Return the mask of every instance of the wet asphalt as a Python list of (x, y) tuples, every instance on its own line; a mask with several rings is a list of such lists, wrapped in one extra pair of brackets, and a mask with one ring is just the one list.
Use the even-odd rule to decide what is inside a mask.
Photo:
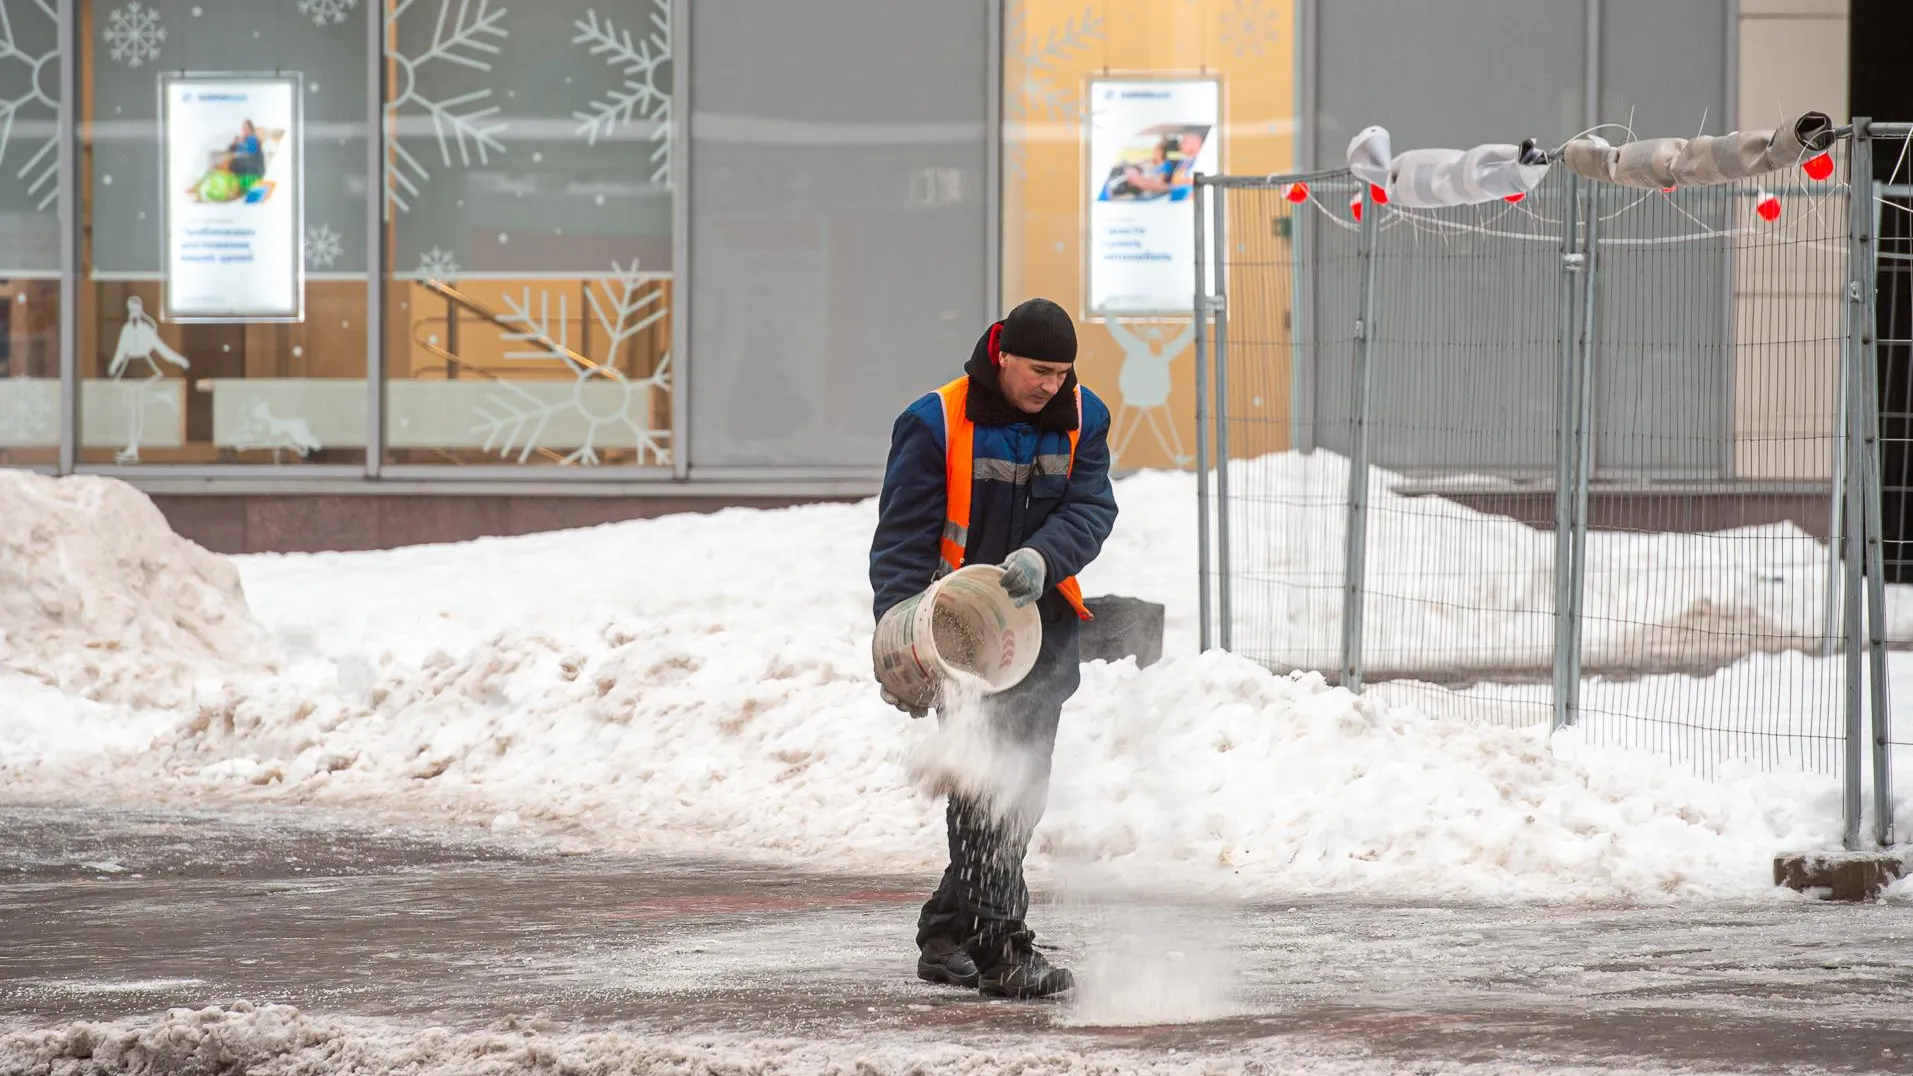
[(1786, 1071), (1913, 1072), (1913, 905), (1782, 901), (1642, 907), (1458, 904), (1318, 898), (1257, 904), (1159, 903), (1041, 892), (1031, 918), (1052, 956), (1100, 988), (1071, 1003), (1013, 1003), (916, 981), (911, 933), (931, 877), (830, 875), (735, 862), (573, 855), (476, 831), (433, 830), (305, 809), (160, 810), (0, 807), (0, 1032), (162, 1013), (169, 1007), (278, 1002), (316, 1013), (469, 1028), (534, 1014), (572, 1028), (628, 1028), (648, 1033), (836, 1038), (881, 1035), (934, 1042), (1016, 1039), (1198, 1055), (1286, 1035), (1402, 1060), (1565, 1062), (1727, 1072)]

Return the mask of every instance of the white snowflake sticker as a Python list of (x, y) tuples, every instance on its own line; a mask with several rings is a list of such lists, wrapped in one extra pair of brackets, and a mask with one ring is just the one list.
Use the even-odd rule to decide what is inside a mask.
[(300, 14), (311, 19), (315, 25), (324, 26), (329, 22), (335, 24), (345, 22), (351, 10), (356, 7), (357, 0), (297, 0), (297, 9)]
[(156, 10), (136, 0), (132, 0), (127, 5), (110, 12), (103, 38), (109, 46), (109, 57), (130, 67), (137, 68), (158, 58), (167, 33)]
[[(58, 116), (59, 101), (48, 93), (43, 83), (52, 84), (55, 80), (41, 77), (44, 70), (58, 69), (52, 62), (58, 53), (56, 45), (42, 52), (30, 52), (20, 46), (4, 7), (0, 5), (0, 61), (15, 61), (26, 69), (25, 77), (16, 82), (10, 76), (6, 81), (22, 87), (15, 96), (0, 98), (0, 159), (4, 159), (21, 109), (37, 106), (50, 121)], [(57, 182), (58, 160), (56, 135), (50, 133), (22, 166), (7, 169), (26, 182), (26, 195), (37, 198), (35, 209), (43, 212), (58, 198), (59, 186)], [(50, 22), (57, 22), (56, 12), (51, 4), (36, 4)], [(30, 122), (22, 129), (31, 130)]]
[(421, 255), (418, 275), (423, 278), (447, 278), (456, 276), (461, 268), (455, 260), (453, 253), (435, 246)]
[[(437, 138), (443, 165), (450, 168), (456, 147), (460, 165), (469, 166), (475, 156), (480, 164), (489, 163), (490, 152), (504, 153), (506, 148), (499, 136), (508, 125), (497, 118), (501, 107), (484, 104), (492, 95), (487, 87), (444, 98), (422, 85), (424, 77), (440, 67), (490, 72), (492, 67), (489, 57), (498, 54), (509, 32), (501, 23), (506, 9), (491, 9), (488, 0), (459, 0), (454, 11), (452, 0), (440, 0), (436, 22), (432, 24), (430, 43), (421, 53), (407, 53), (402, 46), (418, 34), (396, 32), (401, 18), (417, 0), (396, 0), (386, 20), (393, 44), (386, 55), (397, 67), (396, 91), (384, 112), (395, 129), (407, 106), (424, 111)], [(431, 173), (407, 145), (403, 136), (392, 138), (385, 179), (388, 202), (401, 212), (407, 212)]]
[(16, 445), (55, 442), (59, 439), (59, 429), (53, 408), (34, 382), (24, 378), (11, 380), (10, 384), (0, 386), (8, 391), (0, 392), (0, 441)]
[[(1021, 72), (1014, 93), (1007, 95), (1011, 121), (1017, 125), (1030, 125), (1043, 117), (1079, 124), (1086, 116), (1081, 102), (1058, 73), (1064, 61), (1074, 54), (1089, 52), (1091, 42), (1104, 38), (1104, 21), (1093, 6), (1086, 7), (1081, 16), (1068, 18), (1059, 26), (1052, 26), (1039, 38), (1028, 26), (1027, 14), (1022, 3), (1010, 4), (1005, 34), (1014, 62), (1013, 70)], [(1013, 138), (1005, 141), (1005, 163), (1013, 175), (1024, 175), (1025, 139)]]
[(328, 226), (322, 224), (310, 227), (306, 230), (306, 261), (308, 269), (326, 269), (332, 267), (342, 253), (341, 236)]
[(574, 44), (586, 44), (590, 55), (602, 57), (606, 65), (622, 74), (622, 86), (591, 101), (589, 109), (572, 113), (581, 123), (577, 130), (593, 145), (602, 137), (609, 137), (619, 125), (646, 124), (651, 145), (652, 182), (661, 186), (670, 186), (673, 124), (672, 88), (669, 83), (672, 54), (672, 35), (668, 0), (649, 0), (651, 32), (640, 42), (634, 42), (630, 32), (617, 30), (609, 19), (600, 20), (595, 11), (588, 8), (586, 18), (575, 22)]
[(1230, 45), (1237, 57), (1262, 56), (1267, 45), (1274, 40), (1279, 32), (1279, 25), (1274, 15), (1263, 9), (1261, 0), (1234, 0), (1232, 6), (1221, 15), (1223, 43)]
[(473, 432), (485, 435), (485, 449), (507, 457), (515, 452), (520, 463), (545, 446), (541, 442), (554, 417), (567, 415), (585, 427), (583, 442), (558, 461), (563, 465), (600, 465), (599, 439), (621, 431), (635, 444), (639, 461), (662, 466), (670, 464), (670, 431), (653, 428), (649, 413), (652, 394), (670, 391), (671, 355), (665, 352), (649, 376), (631, 378), (617, 367), (625, 344), (669, 316), (664, 291), (655, 276), (641, 272), (636, 260), (627, 268), (613, 263), (611, 277), (597, 280), (585, 293), (587, 311), (596, 321), (609, 358), (600, 364), (570, 348), (568, 293), (541, 289), (535, 303), (530, 288), (502, 296), (513, 331), (500, 334), (503, 340), (528, 346), (506, 350), (506, 359), (550, 361), (574, 378), (573, 393), (561, 399), (542, 398), (509, 381), (501, 381), (478, 412)]

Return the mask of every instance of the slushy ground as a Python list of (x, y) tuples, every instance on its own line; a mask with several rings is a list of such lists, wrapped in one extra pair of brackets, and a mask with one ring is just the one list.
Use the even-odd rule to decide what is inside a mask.
[(1913, 927), (1904, 904), (1845, 905), (1777, 900), (1629, 906), (1578, 902), (1497, 904), (1359, 899), (1169, 904), (1052, 881), (1041, 885), (1031, 919), (1054, 959), (1077, 970), (1078, 995), (1059, 1003), (999, 1002), (915, 980), (912, 926), (932, 876), (813, 874), (747, 863), (580, 855), (479, 830), (429, 830), (359, 815), (291, 808), (160, 810), (0, 807), (0, 1073), (225, 1072), (1120, 1073), (1913, 1072)]

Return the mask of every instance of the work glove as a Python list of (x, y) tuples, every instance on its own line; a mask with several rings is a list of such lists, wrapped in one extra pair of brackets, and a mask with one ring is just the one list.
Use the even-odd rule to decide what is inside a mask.
[(881, 698), (888, 704), (901, 711), (908, 713), (914, 718), (921, 718), (927, 715), (927, 710), (916, 708), (904, 702), (886, 687), (880, 687)]
[(1042, 555), (1033, 549), (1026, 547), (1014, 551), (1000, 566), (1005, 570), (1001, 582), (1016, 607), (1023, 607), (1038, 599), (1044, 591), (1046, 571), (1046, 565)]

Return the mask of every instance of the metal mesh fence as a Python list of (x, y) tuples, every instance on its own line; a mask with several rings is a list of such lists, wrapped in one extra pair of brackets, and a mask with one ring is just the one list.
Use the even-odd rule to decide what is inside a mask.
[(1345, 370), (1353, 363), (1361, 286), (1359, 228), (1345, 227), (1324, 210), (1347, 201), (1359, 188), (1347, 175), (1304, 177), (1279, 187), (1263, 183), (1219, 187), (1227, 230), (1211, 236), (1230, 306), (1217, 314), (1218, 390), (1226, 397), (1217, 428), (1217, 454), (1232, 461), (1218, 485), (1228, 507), (1219, 605), (1225, 610), (1221, 644), (1279, 671), (1338, 667), (1345, 565), (1347, 461), (1324, 453), (1298, 451), (1319, 442), (1347, 443), (1349, 411), (1327, 416), (1299, 403), (1319, 394), (1318, 370)]
[[(1879, 182), (1874, 221), (1878, 244), (1875, 328), (1878, 343), (1875, 382), (1879, 405), (1882, 582), (1884, 586), (1884, 633), (1895, 649), (1906, 649), (1913, 640), (1913, 537), (1913, 139), (1902, 133), (1873, 141), (1874, 176)], [(1886, 772), (1875, 771), (1874, 780), (1897, 800), (1889, 817), (1907, 817), (1913, 810), (1913, 721), (1900, 720), (1878, 731)]]
[(1564, 335), (1573, 324), (1562, 285), (1573, 189), (1562, 174), (1521, 201), (1415, 212), (1380, 206), (1375, 224), (1374, 323), (1368, 360), (1368, 554), (1363, 576), (1362, 676), (1389, 691), (1414, 690), (1423, 708), (1464, 711), (1477, 718), (1515, 725), (1549, 721), (1551, 705), (1545, 689), (1510, 692), (1486, 684), (1548, 684), (1555, 646), (1554, 537), (1534, 523), (1551, 520), (1560, 417), (1559, 378)]
[(1841, 437), (1842, 360), (1848, 329), (1849, 193), (1842, 151), (1839, 171), (1822, 183), (1791, 183), (1785, 172), (1766, 180), (1662, 193), (1593, 187), (1596, 241), (1591, 495), (1601, 502), (1583, 562), (1581, 721), (1594, 741), (1647, 748), (1710, 770), (1728, 758), (1832, 772), (1842, 760), (1845, 691), (1840, 662), (1820, 659), (1839, 646), (1837, 548), (1829, 546)]
[(1588, 182), (1556, 167), (1539, 188), (1519, 200), (1426, 211), (1376, 204), (1345, 171), (1305, 177), (1208, 177), (1203, 251), (1215, 274), (1202, 312), (1214, 320), (1216, 504), (1216, 642), (1276, 669), (1319, 669), (1350, 685), (1482, 721), (1579, 725), (1587, 742), (1651, 750), (1710, 773), (1725, 763), (1849, 773), (1850, 829), (1858, 817), (1858, 722), (1867, 584), (1913, 574), (1913, 545), (1895, 527), (1913, 500), (1913, 175), (1883, 229), (1880, 305), (1888, 569), (1863, 580), (1863, 535), (1882, 533), (1865, 506), (1880, 472), (1864, 432), (1875, 405), (1858, 333), (1869, 187), (1855, 191), (1844, 140), (1825, 180), (1791, 169), (1754, 182), (1653, 192)]

